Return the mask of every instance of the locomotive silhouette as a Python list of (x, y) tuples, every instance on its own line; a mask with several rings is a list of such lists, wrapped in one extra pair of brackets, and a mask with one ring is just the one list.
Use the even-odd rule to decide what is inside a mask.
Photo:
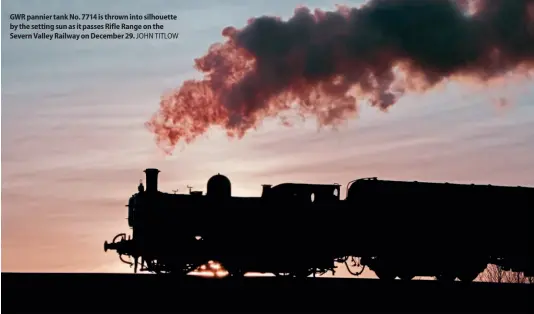
[(391, 280), (397, 278), (408, 281), (417, 276), (432, 276), (444, 281), (473, 281), (491, 262), (508, 270), (525, 272), (528, 277), (533, 275), (531, 217), (534, 201), (534, 188), (484, 185), (394, 181), (365, 178), (352, 181), (347, 185), (345, 200), (340, 198), (341, 186), (337, 184), (315, 184), (285, 183), (277, 185), (264, 185), (261, 197), (240, 197), (232, 195), (232, 186), (228, 177), (218, 174), (208, 180), (206, 193), (190, 190), (188, 194), (166, 193), (158, 191), (158, 169), (145, 169), (146, 177), (146, 190), (141, 182), (136, 193), (130, 197), (128, 204), (128, 224), (133, 233), (127, 238), (125, 233), (118, 234), (111, 243), (104, 242), (104, 250), (116, 250), (122, 261), (134, 267), (134, 272), (141, 271), (184, 275), (211, 261), (220, 262), (231, 276), (241, 276), (248, 272), (271, 273), (280, 276), (304, 277), (320, 275), (330, 271), (334, 273), (338, 263), (344, 263), (351, 274), (358, 275), (368, 266), (380, 279)]

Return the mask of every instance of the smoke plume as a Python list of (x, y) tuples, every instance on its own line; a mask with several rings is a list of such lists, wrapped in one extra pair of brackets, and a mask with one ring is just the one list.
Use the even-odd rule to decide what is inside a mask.
[(195, 68), (204, 73), (203, 80), (189, 80), (172, 93), (163, 97), (159, 109), (145, 125), (155, 135), (158, 145), (169, 154), (180, 140), (189, 144), (213, 126), (222, 126), (229, 137), (242, 137), (267, 117), (279, 117), (284, 122), (289, 109), (304, 117), (315, 116), (320, 126), (335, 126), (358, 113), (358, 101), (364, 99), (384, 112), (408, 91), (423, 92), (445, 80), (464, 77), (484, 82), (510, 73), (527, 72), (534, 66), (534, 0), (373, 0), (358, 8), (339, 7), (335, 12), (312, 11), (304, 7), (297, 8), (293, 17), (286, 21), (276, 17), (262, 17), (251, 19), (243, 29), (228, 27), (221, 32), (226, 42), (213, 44), (205, 55), (195, 60)]

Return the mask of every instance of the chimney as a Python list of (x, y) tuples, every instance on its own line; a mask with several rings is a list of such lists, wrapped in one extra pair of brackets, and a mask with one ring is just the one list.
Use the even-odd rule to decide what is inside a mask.
[(146, 191), (149, 192), (157, 192), (158, 190), (158, 175), (160, 171), (158, 169), (152, 168), (148, 168), (144, 170), (144, 171), (146, 175)]

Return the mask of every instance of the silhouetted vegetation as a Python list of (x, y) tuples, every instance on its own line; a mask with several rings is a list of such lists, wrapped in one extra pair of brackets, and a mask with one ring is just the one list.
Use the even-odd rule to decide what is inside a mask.
[(502, 267), (497, 265), (489, 264), (485, 271), (478, 276), (477, 281), (489, 282), (498, 283), (534, 283), (534, 276), (527, 277), (523, 272), (517, 272), (506, 270)]

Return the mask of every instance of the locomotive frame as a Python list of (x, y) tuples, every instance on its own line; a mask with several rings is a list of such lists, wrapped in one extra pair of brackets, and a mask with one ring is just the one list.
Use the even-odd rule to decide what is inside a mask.
[[(210, 261), (217, 261), (233, 276), (241, 276), (248, 272), (270, 273), (280, 276), (304, 277), (321, 275), (329, 272), (335, 273), (337, 263), (344, 263), (350, 273), (358, 277), (367, 266), (382, 280), (402, 279), (410, 280), (417, 276), (432, 276), (443, 281), (472, 281), (491, 263), (509, 270), (525, 272), (528, 277), (534, 275), (531, 245), (532, 236), (528, 231), (529, 224), (523, 227), (500, 225), (500, 216), (505, 213), (528, 220), (534, 204), (534, 188), (484, 185), (394, 181), (365, 178), (348, 182), (345, 199), (340, 199), (341, 186), (337, 184), (317, 184), (283, 183), (275, 186), (265, 185), (260, 197), (240, 197), (232, 195), (230, 180), (219, 173), (208, 180), (206, 193), (191, 190), (189, 194), (170, 194), (158, 190), (158, 169), (146, 168), (146, 190), (141, 182), (137, 192), (131, 196), (128, 203), (128, 224), (132, 231), (131, 237), (121, 232), (110, 243), (104, 242), (104, 250), (115, 250), (123, 262), (140, 271), (185, 275)], [(497, 216), (488, 214), (496, 211)]]

